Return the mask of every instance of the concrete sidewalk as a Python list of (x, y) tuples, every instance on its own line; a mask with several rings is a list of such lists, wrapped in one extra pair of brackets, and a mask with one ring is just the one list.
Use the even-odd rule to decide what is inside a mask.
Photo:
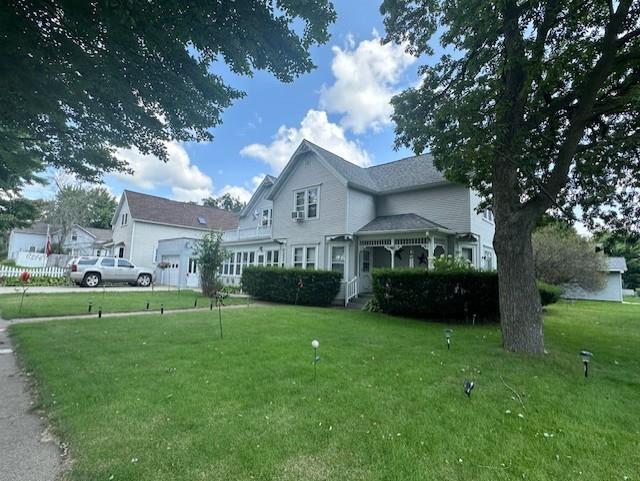
[(8, 323), (0, 318), (0, 481), (53, 481), (62, 470), (63, 459), (57, 442), (48, 432), (46, 427), (40, 418), (31, 411), (32, 401), (26, 376), (19, 370), (12, 345), (6, 331)]
[[(99, 314), (95, 313), (89, 314), (43, 317), (27, 318), (20, 318), (4, 321), (11, 324), (26, 323), (36, 323), (40, 322), (53, 321), (77, 319), (97, 319)], [(125, 317), (150, 315), (161, 316), (160, 311), (157, 309), (146, 311), (119, 312), (111, 313), (102, 313), (102, 319), (121, 317)], [(261, 307), (269, 306), (273, 304), (252, 300), (250, 304), (234, 304), (223, 306), (222, 310)], [(169, 309), (164, 310), (164, 316), (179, 314), (210, 311), (209, 306), (201, 308)], [(218, 309), (214, 307), (214, 311)]]

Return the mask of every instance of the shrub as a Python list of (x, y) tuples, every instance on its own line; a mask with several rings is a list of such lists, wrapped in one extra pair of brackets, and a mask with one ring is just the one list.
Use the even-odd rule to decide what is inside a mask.
[(10, 267), (16, 267), (16, 261), (12, 259), (5, 259), (1, 261), (0, 260), (0, 265)]
[(197, 244), (194, 253), (197, 257), (198, 267), (201, 289), (204, 296), (210, 297), (222, 289), (223, 285), (220, 279), (221, 266), (225, 258), (229, 256), (228, 251), (223, 247), (222, 240), (222, 233), (211, 232), (203, 236)]
[[(68, 277), (53, 277), (35, 276), (31, 276), (28, 283), (30, 287), (38, 287), (61, 286), (73, 285)], [(7, 287), (22, 287), (23, 282), (18, 275), (17, 277), (0, 277), (0, 286)]]
[(287, 269), (275, 267), (259, 267), (253, 266), (243, 268), (241, 284), (244, 292), (261, 300), (291, 304), (326, 306), (333, 302), (340, 289), (341, 274), (330, 271), (294, 269)]
[(383, 269), (373, 271), (373, 284), (375, 297), (381, 310), (387, 313), (434, 319), (448, 319), (471, 323), (475, 315), (477, 321), (499, 321), (498, 284), (497, 273), (468, 270), (464, 271), (447, 271), (439, 272), (416, 269), (403, 269), (397, 270)]
[(439, 272), (467, 272), (476, 270), (470, 261), (463, 257), (455, 257), (448, 255), (450, 256), (441, 256), (434, 259), (433, 263), (434, 271)]
[(555, 285), (550, 284), (540, 281), (539, 280), (537, 284), (540, 295), (541, 300), (541, 304), (544, 306), (558, 302), (563, 292), (562, 288)]

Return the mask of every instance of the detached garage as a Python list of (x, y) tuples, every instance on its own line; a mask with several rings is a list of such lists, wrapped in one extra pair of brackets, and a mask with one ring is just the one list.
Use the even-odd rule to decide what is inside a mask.
[(608, 265), (607, 276), (605, 285), (602, 289), (594, 291), (588, 291), (576, 286), (567, 286), (563, 297), (570, 299), (609, 301), (623, 302), (623, 292), (622, 275), (627, 269), (625, 258), (621, 257), (608, 257)]
[(157, 268), (155, 275), (156, 281), (158, 284), (171, 286), (179, 288), (199, 288), (199, 279), (197, 262), (194, 251), (199, 239), (186, 237), (172, 239), (165, 239), (158, 241), (155, 255), (157, 264), (162, 263), (168, 267), (163, 269)]

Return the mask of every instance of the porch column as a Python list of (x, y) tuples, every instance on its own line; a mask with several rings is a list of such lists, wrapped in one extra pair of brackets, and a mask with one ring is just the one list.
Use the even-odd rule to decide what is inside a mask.
[(434, 266), (433, 264), (435, 259), (434, 250), (435, 252), (435, 240), (434, 236), (430, 233), (428, 233), (429, 237), (429, 241), (428, 258), (429, 259), (428, 264), (428, 268), (429, 270), (433, 270)]
[(409, 268), (414, 268), (415, 261), (414, 260), (414, 251), (413, 247), (411, 247), (409, 253)]
[(384, 248), (390, 252), (391, 256), (391, 269), (395, 269), (395, 252), (402, 246), (396, 246), (394, 241), (393, 239), (391, 245), (385, 245)]

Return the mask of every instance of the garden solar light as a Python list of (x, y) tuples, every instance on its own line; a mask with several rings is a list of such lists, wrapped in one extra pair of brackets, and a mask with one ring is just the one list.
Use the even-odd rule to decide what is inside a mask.
[(470, 398), (472, 390), (473, 390), (475, 385), (473, 381), (471, 380), (465, 380), (463, 384), (465, 394)]
[(588, 367), (591, 359), (593, 355), (592, 352), (586, 350), (582, 350), (580, 353), (584, 367), (584, 372), (585, 378), (588, 377)]
[(150, 303), (147, 299), (146, 304), (146, 310), (149, 310), (150, 304)]
[(92, 301), (89, 301), (88, 306), (88, 311), (86, 312), (91, 313), (92, 309)]
[(320, 356), (316, 353), (320, 345), (319, 340), (313, 339), (311, 345), (314, 350), (314, 357), (313, 361), (314, 367), (314, 382), (316, 381), (317, 375), (317, 365), (320, 360)]
[(194, 300), (194, 306), (192, 307), (197, 308), (197, 299), (198, 301), (197, 296)]
[(102, 306), (99, 306), (98, 309), (98, 318), (101, 318), (102, 316)]
[(444, 333), (447, 343), (447, 349), (450, 350), (451, 340), (453, 330), (448, 328), (446, 329), (444, 329)]
[(160, 312), (162, 316), (164, 313), (164, 306), (162, 303), (161, 305)]

